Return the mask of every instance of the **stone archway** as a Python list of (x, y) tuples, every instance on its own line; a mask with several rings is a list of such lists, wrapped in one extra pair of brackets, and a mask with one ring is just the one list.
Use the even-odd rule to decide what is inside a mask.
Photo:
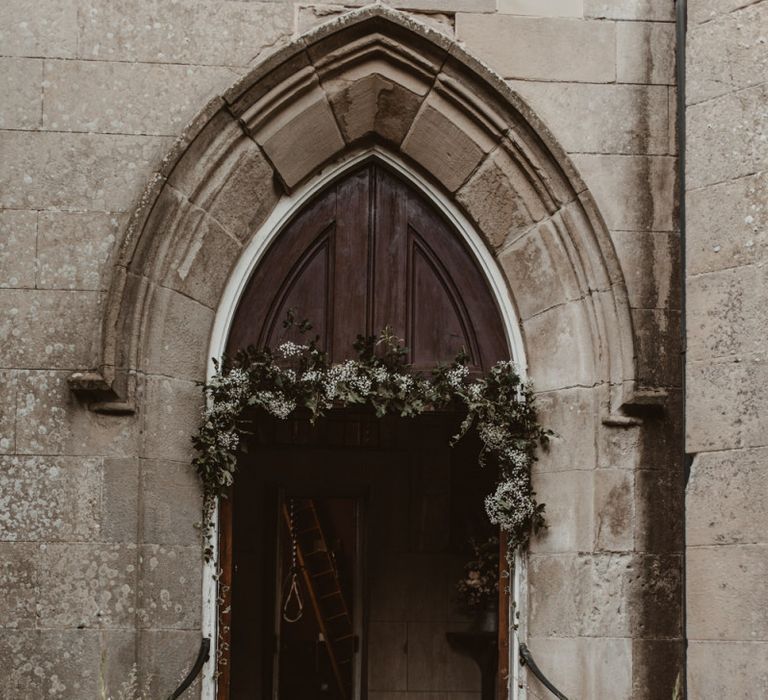
[[(466, 213), (502, 271), (519, 318), (521, 333), (545, 421), (560, 435), (554, 449), (541, 460), (536, 478), (539, 494), (550, 506), (551, 536), (534, 546), (530, 571), (533, 601), (521, 627), (540, 641), (539, 649), (590, 657), (594, 637), (628, 639), (614, 663), (630, 666), (645, 651), (632, 651), (632, 628), (560, 620), (540, 606), (554, 594), (546, 581), (561, 580), (570, 618), (586, 621), (605, 592), (599, 567), (611, 564), (597, 559), (596, 511), (622, 507), (627, 469), (596, 477), (594, 469), (622, 459), (632, 466), (640, 459), (644, 437), (634, 413), (664, 397), (652, 387), (636, 387), (634, 337), (624, 281), (612, 243), (589, 190), (546, 128), (504, 82), (447, 38), (393, 11), (377, 6), (346, 14), (275, 53), (198, 115), (153, 177), (123, 238), (104, 312), (100, 364), (96, 371), (75, 373), (70, 383), (99, 412), (139, 412), (143, 431), (140, 455), (185, 460), (199, 414), (199, 381), (205, 378), (209, 340), (220, 299), (232, 269), (265, 220), (323, 167), (344, 161), (359, 149), (376, 143), (398, 155)], [(564, 675), (598, 677), (604, 670), (575, 663)], [(622, 605), (634, 595), (619, 582), (615, 594)], [(563, 637), (574, 649), (564, 652)]]

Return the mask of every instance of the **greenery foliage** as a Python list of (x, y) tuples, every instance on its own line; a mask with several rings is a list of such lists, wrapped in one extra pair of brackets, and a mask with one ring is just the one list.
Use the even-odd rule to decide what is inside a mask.
[[(285, 342), (275, 350), (250, 348), (216, 365), (217, 373), (203, 388), (207, 402), (199, 432), (192, 439), (198, 454), (193, 462), (203, 483), (205, 499), (204, 528), (209, 533), (215, 498), (224, 495), (233, 483), (242, 436), (247, 427), (246, 413), (256, 407), (281, 420), (302, 408), (313, 422), (335, 407), (370, 405), (378, 416), (391, 415), (411, 417), (429, 410), (460, 409), (466, 413), (453, 444), (474, 427), (481, 440), (480, 466), (492, 462), (499, 468), (498, 488), (486, 498), (486, 510), (492, 523), (507, 531), (510, 547), (525, 546), (532, 531), (544, 525), (543, 504), (538, 504), (531, 487), (530, 471), (537, 445), (546, 442), (550, 433), (537, 423), (531, 386), (522, 381), (512, 360), (496, 363), (485, 377), (472, 379), (463, 353), (449, 364), (436, 367), (429, 376), (412, 372), (406, 360), (407, 350), (387, 327), (377, 336), (359, 337), (354, 345), (358, 358), (332, 365), (316, 339), (304, 344)], [(290, 314), (285, 327), (296, 325)], [(302, 331), (310, 330), (307, 323), (298, 324)]]
[(457, 584), (458, 603), (461, 608), (470, 612), (494, 607), (498, 603), (499, 587), (499, 542), (498, 537), (492, 537), (485, 540), (474, 540), (470, 542), (473, 554), (471, 559), (464, 565), (464, 574)]

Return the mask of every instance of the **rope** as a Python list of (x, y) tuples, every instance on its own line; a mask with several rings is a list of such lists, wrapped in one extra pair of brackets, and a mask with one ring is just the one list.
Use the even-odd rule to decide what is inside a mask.
[[(285, 622), (290, 623), (296, 623), (302, 618), (304, 606), (298, 584), (298, 544), (295, 529), (295, 503), (294, 499), (290, 499), (289, 504), (289, 533), (291, 540), (291, 562), (284, 590), (287, 589), (287, 593), (284, 597), (284, 601), (282, 609), (282, 617)], [(290, 612), (291, 600), (295, 600), (295, 612)]]

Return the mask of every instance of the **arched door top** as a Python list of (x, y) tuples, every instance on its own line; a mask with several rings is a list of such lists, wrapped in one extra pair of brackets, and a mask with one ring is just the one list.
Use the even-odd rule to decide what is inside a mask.
[(279, 233), (252, 274), (233, 319), (227, 352), (251, 345), (273, 347), (286, 338), (297, 339), (281, 325), (290, 309), (311, 323), (334, 362), (355, 355), (352, 346), (358, 333), (372, 335), (388, 325), (409, 347), (409, 360), (418, 369), (428, 370), (437, 363), (450, 361), (462, 350), (468, 354), (470, 370), (486, 371), (495, 361), (509, 357), (502, 318), (483, 272), (459, 234), (415, 188), (374, 159), (347, 171), (306, 204)]
[(402, 14), (377, 5), (350, 13), (315, 30), (272, 55), (221, 97), (213, 100), (187, 130), (151, 181), (121, 245), (105, 307), (99, 370), (76, 373), (70, 382), (76, 390), (114, 402), (95, 404), (99, 410), (131, 410), (135, 385), (142, 374), (173, 375), (173, 344), (184, 343), (177, 356), (184, 359), (183, 377), (203, 378), (207, 357), (190, 358), (188, 340), (165, 323), (177, 313), (167, 306), (192, 300), (214, 311), (236, 261), (269, 215), (328, 164), (343, 162), (358, 150), (380, 145), (413, 166), (463, 210), (505, 272), (524, 335), (548, 352), (528, 352), (530, 373), (543, 390), (567, 386), (598, 386), (606, 413), (634, 400), (635, 359), (631, 320), (624, 281), (610, 238), (592, 199), (567, 157), (515, 92), (451, 40)]

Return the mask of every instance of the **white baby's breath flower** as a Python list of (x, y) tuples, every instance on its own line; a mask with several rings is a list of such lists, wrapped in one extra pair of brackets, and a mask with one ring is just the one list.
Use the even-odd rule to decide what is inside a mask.
[(278, 346), (277, 353), (282, 357), (286, 359), (298, 357), (304, 354), (309, 349), (309, 345), (298, 344), (291, 341), (287, 341)]

